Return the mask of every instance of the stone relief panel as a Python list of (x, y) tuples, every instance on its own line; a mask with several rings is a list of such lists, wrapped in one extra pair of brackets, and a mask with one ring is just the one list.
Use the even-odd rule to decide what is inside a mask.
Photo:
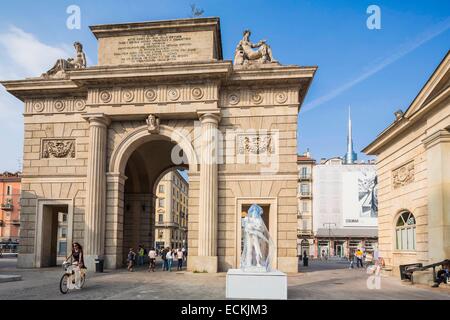
[(392, 182), (394, 189), (396, 189), (406, 185), (414, 181), (414, 161), (410, 161), (410, 162), (392, 171)]
[(275, 154), (275, 138), (274, 134), (269, 133), (267, 134), (237, 134), (237, 154)]
[(70, 97), (68, 98), (32, 99), (25, 102), (25, 114), (46, 114), (69, 113), (80, 113), (85, 111), (86, 107), (86, 102), (85, 98), (75, 97)]
[(75, 143), (76, 145), (75, 139), (42, 139), (42, 151), (41, 158), (75, 158)]
[(91, 90), (88, 94), (88, 104), (93, 105), (116, 104), (147, 104), (151, 103), (158, 104), (187, 102), (210, 101), (218, 99), (217, 89), (217, 85), (213, 83), (207, 84), (168, 85), (161, 85), (138, 87), (118, 87), (97, 89)]
[(289, 88), (278, 89), (278, 88), (257, 89), (243, 88), (228, 88), (221, 91), (220, 99), (221, 106), (230, 107), (255, 106), (256, 105), (287, 105), (298, 104), (298, 92)]

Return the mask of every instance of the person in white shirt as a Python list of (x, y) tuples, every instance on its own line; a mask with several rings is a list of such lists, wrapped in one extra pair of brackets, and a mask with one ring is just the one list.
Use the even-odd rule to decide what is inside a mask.
[(177, 254), (178, 264), (177, 269), (178, 271), (182, 270), (183, 260), (184, 253), (183, 252), (181, 249), (178, 249)]
[(171, 269), (173, 262), (173, 254), (171, 249), (169, 248), (168, 247), (168, 251), (166, 255), (166, 256), (168, 267), (168, 271), (171, 271)]
[(147, 271), (151, 271), (155, 272), (155, 268), (156, 258), (157, 254), (155, 249), (153, 248), (151, 248), (148, 253), (150, 265), (149, 263), (149, 270)]

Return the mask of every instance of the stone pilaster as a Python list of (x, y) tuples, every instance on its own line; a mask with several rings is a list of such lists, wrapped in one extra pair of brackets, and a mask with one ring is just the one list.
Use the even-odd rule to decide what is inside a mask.
[(198, 250), (198, 256), (193, 259), (190, 269), (195, 270), (211, 272), (217, 272), (218, 268), (217, 245), (218, 221), (218, 126), (220, 118), (219, 113), (205, 113), (200, 116), (201, 126), (201, 156), (199, 198), (199, 227)]
[(88, 114), (83, 117), (89, 122), (89, 148), (87, 168), (86, 200), (85, 221), (84, 254), (86, 266), (90, 270), (95, 270), (95, 259), (99, 257), (103, 258), (105, 243), (105, 222), (106, 200), (106, 163), (107, 141), (107, 128), (110, 123), (110, 119), (103, 114)]
[(430, 263), (437, 262), (446, 259), (450, 256), (450, 155), (450, 128), (437, 131), (423, 140), (424, 145), (427, 150), (427, 174), (428, 196), (428, 258)]
[(106, 174), (107, 178), (107, 193), (106, 200), (107, 198), (105, 232), (105, 268), (117, 269), (123, 266), (123, 248), (124, 202), (124, 187), (127, 177), (119, 173), (110, 173), (112, 172)]

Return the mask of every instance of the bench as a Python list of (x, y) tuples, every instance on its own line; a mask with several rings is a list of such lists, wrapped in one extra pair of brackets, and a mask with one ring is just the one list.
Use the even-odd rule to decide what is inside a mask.
[(425, 271), (431, 268), (433, 269), (433, 281), (435, 281), (437, 276), (436, 275), (436, 267), (450, 264), (450, 259), (446, 259), (439, 262), (423, 266), (422, 263), (418, 263), (405, 265), (399, 265), (400, 271), (401, 280), (407, 280), (411, 281), (413, 276), (413, 273), (417, 271)]

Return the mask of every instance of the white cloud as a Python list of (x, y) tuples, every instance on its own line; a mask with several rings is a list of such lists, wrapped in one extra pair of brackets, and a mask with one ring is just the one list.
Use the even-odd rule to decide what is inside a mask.
[[(69, 44), (62, 44), (58, 46), (51, 46), (42, 42), (33, 35), (22, 30), (12, 25), (6, 32), (0, 33), (0, 80), (22, 79), (28, 77), (36, 77), (51, 68), (57, 59), (69, 57), (73, 55), (73, 50)], [(23, 103), (8, 93), (0, 86), (0, 132), (0, 148), (2, 156), (0, 158), (0, 172), (6, 170), (13, 171), (18, 169), (18, 159), (22, 157), (23, 131)]]
[[(64, 44), (55, 47), (45, 44), (40, 41), (32, 34), (24, 31), (12, 25), (6, 33), (0, 33), (0, 45), (2, 54), (0, 62), (0, 71), (6, 72), (5, 76), (12, 75), (22, 77), (32, 77), (39, 76), (48, 69), (60, 58), (66, 58), (72, 56), (73, 52), (68, 51), (68, 45)], [(0, 77), (4, 75), (0, 73)]]

